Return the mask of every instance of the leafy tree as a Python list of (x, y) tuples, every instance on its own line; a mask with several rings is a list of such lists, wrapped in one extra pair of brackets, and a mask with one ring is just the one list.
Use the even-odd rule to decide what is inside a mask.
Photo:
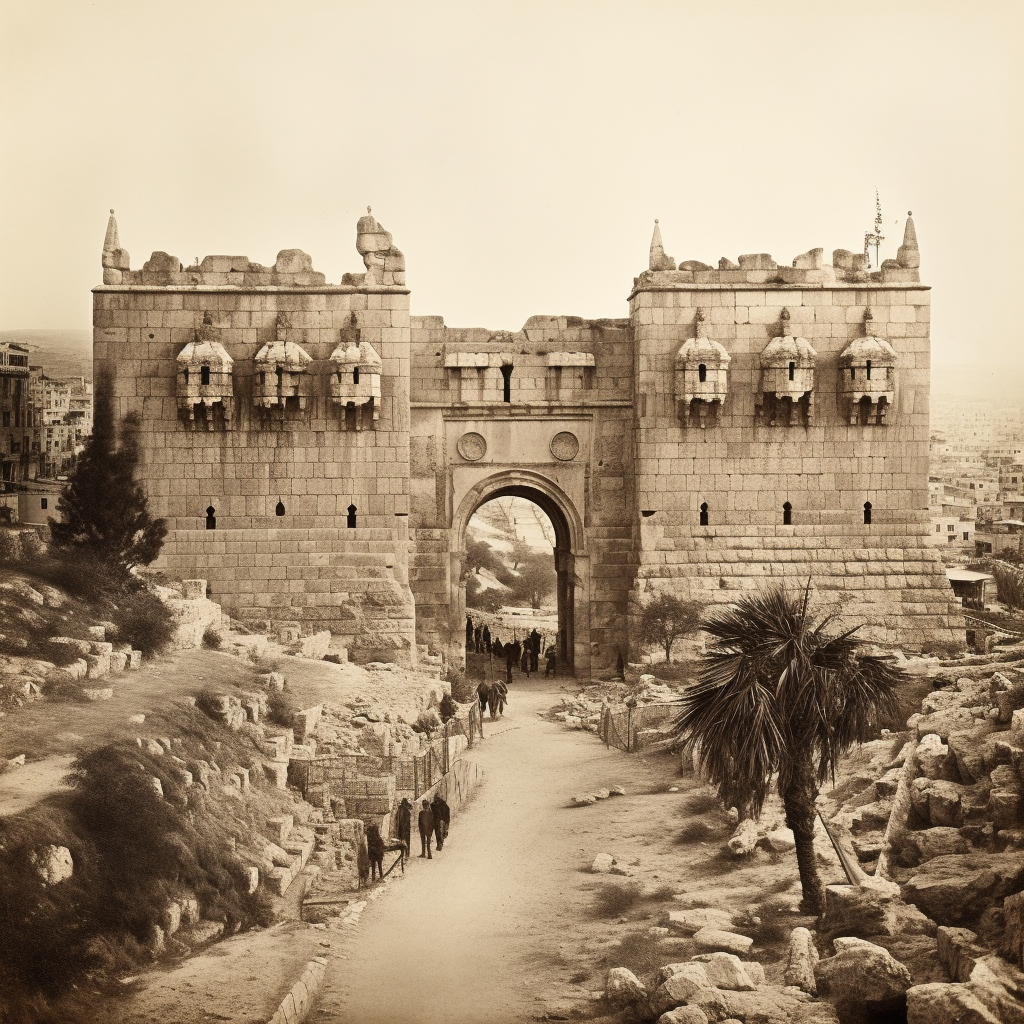
[(534, 609), (539, 609), (547, 597), (554, 591), (557, 578), (551, 553), (546, 554), (540, 551), (531, 550), (521, 563), (517, 577), (511, 582), (511, 600), (516, 603), (525, 603)]
[(151, 518), (144, 489), (135, 477), (140, 458), (138, 435), (141, 420), (134, 412), (123, 419), (118, 440), (109, 387), (101, 381), (97, 393), (93, 431), (58, 502), (62, 522), (51, 521), (51, 533), (55, 545), (97, 563), (112, 576), (115, 584), (122, 586), (130, 582), (132, 567), (150, 564), (158, 555), (167, 531), (164, 520)]
[(484, 588), (474, 576), (470, 576), (467, 581), (466, 590), (466, 607), (488, 612), (495, 612), (507, 602), (502, 592), (494, 588)]
[(883, 659), (860, 655), (855, 629), (832, 633), (834, 614), (817, 619), (809, 611), (810, 583), (801, 597), (777, 588), (747, 597), (712, 614), (702, 627), (711, 638), (698, 684), (686, 691), (674, 728), (675, 734), (696, 745), (698, 766), (716, 786), (723, 801), (757, 817), (776, 777), (788, 824), (794, 833), (805, 911), (821, 914), (825, 895), (813, 847), (815, 804), (819, 785), (833, 777), (839, 760), (854, 744), (868, 739), (880, 721), (896, 714), (901, 673)]
[(658, 594), (647, 604), (642, 607), (637, 623), (637, 638), (644, 647), (658, 646), (665, 650), (666, 662), (671, 662), (671, 650), (677, 640), (699, 628), (700, 622), (701, 606), (693, 602), (686, 602), (674, 595), (662, 592)]

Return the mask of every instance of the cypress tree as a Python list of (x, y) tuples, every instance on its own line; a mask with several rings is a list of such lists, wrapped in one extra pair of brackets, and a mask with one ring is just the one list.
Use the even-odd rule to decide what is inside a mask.
[(130, 413), (122, 419), (119, 439), (114, 417), (109, 382), (101, 381), (97, 386), (93, 430), (58, 502), (62, 522), (51, 521), (51, 536), (56, 546), (95, 563), (111, 576), (111, 582), (118, 586), (130, 583), (132, 567), (150, 564), (158, 555), (167, 531), (165, 522), (150, 515), (145, 491), (135, 477), (140, 458), (138, 434), (141, 420), (137, 413)]

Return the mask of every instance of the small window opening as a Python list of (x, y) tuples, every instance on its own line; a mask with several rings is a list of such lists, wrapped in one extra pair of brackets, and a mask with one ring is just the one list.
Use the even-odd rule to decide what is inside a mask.
[(788, 379), (792, 382), (795, 378), (795, 362), (791, 361), (788, 366)]
[(701, 504), (700, 509), (700, 525), (705, 526), (709, 525), (709, 507), (706, 502)]
[(260, 371), (260, 386), (264, 388), (265, 384), (266, 375), (265, 371)]
[(360, 373), (359, 372), (359, 367), (355, 367), (352, 374), (353, 380), (353, 384), (359, 384)]
[(783, 504), (783, 525), (792, 525), (792, 504), (788, 501)]
[(279, 517), (283, 517), (286, 511), (285, 506), (282, 501), (279, 500), (275, 508), (275, 515)]
[(282, 386), (283, 378), (283, 371), (281, 367), (276, 367), (277, 386), (280, 391)]
[(352, 503), (347, 510), (347, 528), (357, 528), (357, 507)]
[(215, 507), (211, 505), (206, 510), (206, 530), (212, 530), (216, 529)]
[(872, 503), (868, 501), (863, 504), (864, 521), (863, 519), (865, 525), (870, 525), (872, 521)]
[(706, 382), (707, 376), (707, 368), (705, 364), (699, 364), (698, 369), (698, 379), (700, 383)]
[(850, 368), (850, 372), (851, 380), (855, 379), (856, 378), (856, 374), (855, 367), (851, 366)]
[(507, 364), (500, 367), (503, 378), (503, 400), (506, 404), (511, 402), (511, 377), (513, 369), (513, 365)]
[(48, 506), (48, 499), (44, 497), (40, 499), (40, 506), (41, 510), (47, 510)]
[(204, 364), (201, 368), (201, 385), (206, 386), (210, 385), (210, 367)]
[(866, 377), (869, 381), (871, 379), (872, 371), (871, 360), (866, 360)]
[(185, 384), (188, 384), (189, 380), (189, 371), (188, 367), (183, 367), (183, 376)]
[(656, 510), (642, 510), (641, 515), (645, 518), (649, 518), (656, 514)]

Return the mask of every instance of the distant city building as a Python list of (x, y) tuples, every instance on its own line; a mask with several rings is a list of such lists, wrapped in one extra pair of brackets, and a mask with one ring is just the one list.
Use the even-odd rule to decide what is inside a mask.
[(48, 377), (41, 366), (31, 366), (30, 371), (30, 404), (33, 433), (32, 448), (39, 456), (40, 476), (51, 477), (66, 475), (73, 470), (84, 447), (85, 441), (92, 431), (93, 407), (92, 382), (80, 377), (57, 379)]
[(0, 479), (6, 484), (32, 479), (37, 475), (38, 459), (33, 455), (29, 394), (29, 357), (27, 348), (12, 342), (0, 342)]

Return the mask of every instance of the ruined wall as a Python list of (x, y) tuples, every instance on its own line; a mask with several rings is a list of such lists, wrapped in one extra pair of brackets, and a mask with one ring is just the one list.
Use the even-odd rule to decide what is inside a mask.
[[(108, 380), (118, 418), (134, 410), (142, 416), (143, 473), (153, 515), (166, 517), (169, 533), (158, 567), (208, 578), (214, 595), (231, 615), (244, 619), (295, 618), (311, 629), (328, 628), (343, 636), (357, 654), (364, 648), (407, 658), (413, 654), (413, 604), (407, 581), (409, 449), (409, 297), (401, 271), (382, 269), (381, 260), (394, 259), (388, 235), (380, 258), (364, 252), (366, 274), (345, 275), (342, 285), (329, 285), (298, 250), (282, 251), (273, 269), (261, 267), (242, 257), (208, 257), (199, 265), (184, 269), (176, 259), (156, 252), (140, 271), (127, 270), (127, 254), (111, 242), (108, 229), (103, 286), (94, 290), (94, 358), (97, 381)], [(332, 354), (367, 342), (379, 356), (379, 397), (360, 410), (331, 400), (337, 376)], [(370, 218), (360, 220), (359, 251), (384, 231)], [(282, 353), (296, 372), (275, 385), (274, 353)], [(184, 378), (182, 358), (194, 350), (190, 379)], [(199, 372), (213, 362), (213, 381)]]
[[(740, 257), (740, 266), (724, 259), (719, 269), (684, 263), (682, 269), (649, 270), (638, 278), (629, 303), (635, 338), (636, 408), (634, 439), (640, 565), (634, 599), (664, 587), (708, 603), (732, 600), (736, 591), (753, 590), (771, 578), (802, 585), (811, 577), (815, 588), (836, 602), (847, 620), (868, 622), (865, 636), (911, 645), (962, 642), (961, 624), (939, 561), (925, 546), (929, 417), (929, 290), (918, 282), (916, 266), (902, 267), (889, 260), (880, 272), (868, 273), (866, 259), (837, 251), (831, 267), (822, 263), (820, 249), (780, 268), (767, 256)], [(816, 353), (810, 414), (785, 406), (773, 425), (765, 412), (763, 353), (773, 338), (805, 338)], [(714, 407), (683, 409), (667, 387), (679, 348), (702, 333), (728, 353), (726, 401)], [(851, 424), (852, 406), (845, 396), (848, 346), (866, 335), (886, 340), (897, 356), (883, 421), (872, 406), (868, 423)], [(865, 524), (865, 502), (870, 502), (870, 525)], [(701, 525), (701, 507), (706, 505), (707, 525)], [(783, 523), (787, 501), (792, 523)]]

